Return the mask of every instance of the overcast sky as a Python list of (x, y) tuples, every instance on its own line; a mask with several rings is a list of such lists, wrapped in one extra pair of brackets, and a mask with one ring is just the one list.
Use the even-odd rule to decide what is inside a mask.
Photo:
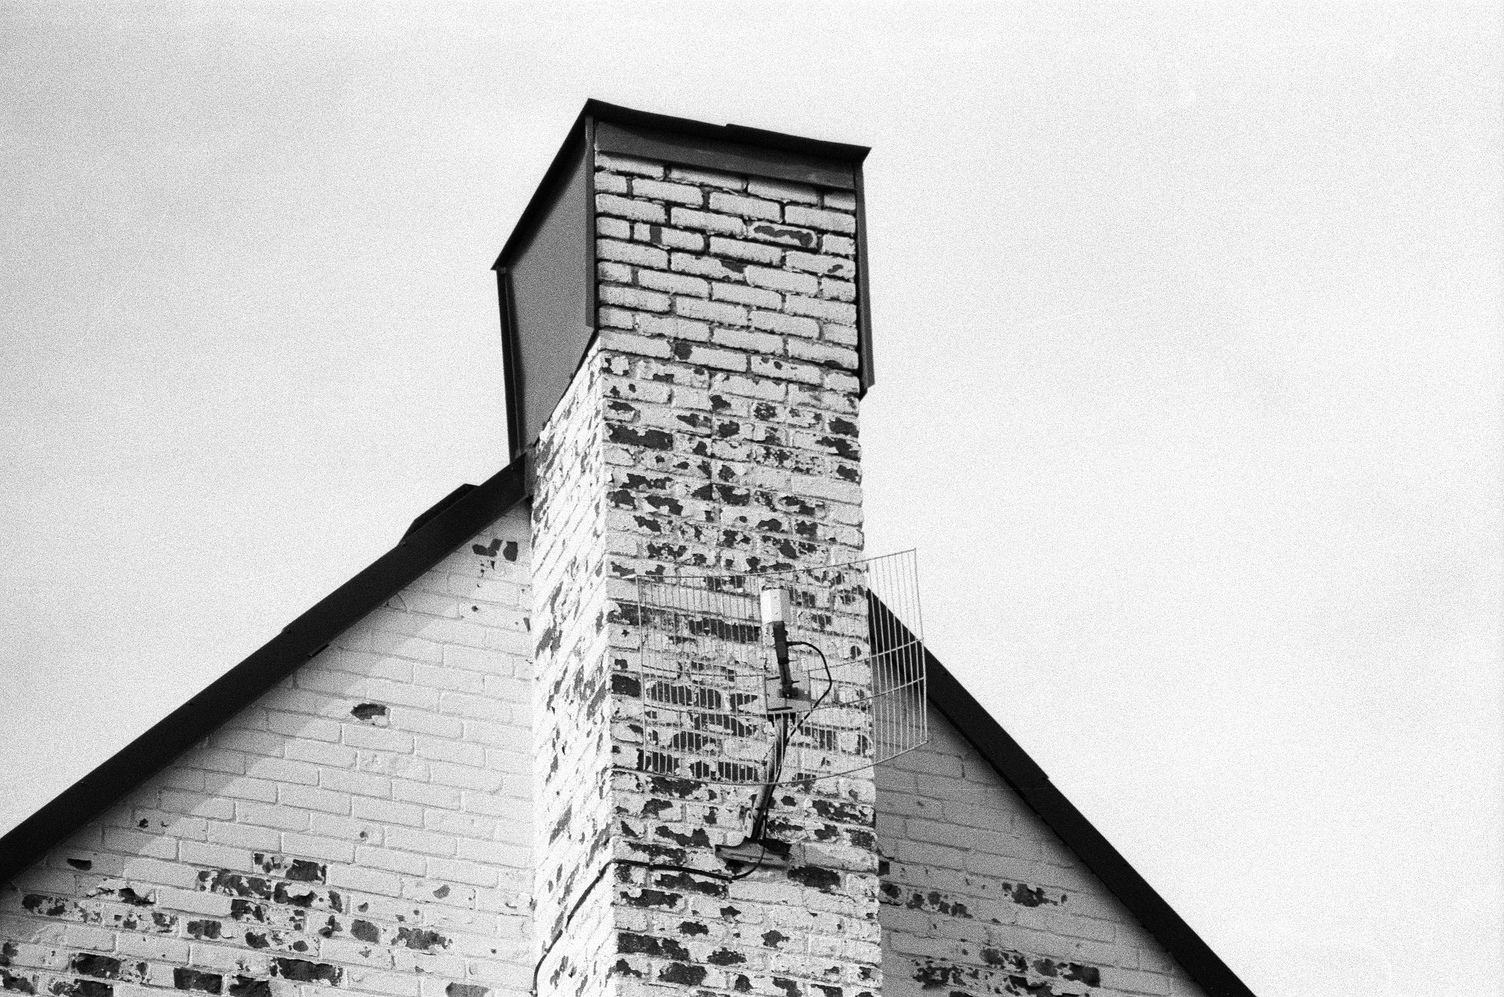
[(1504, 878), (1501, 644), (1501, 302), (1504, 298), (1503, 55), (1499, 6), (1122, 8), (845, 7), (444, 5), (420, 16), (379, 5), (71, 5), (9, 2), (0, 15), (0, 830), (19, 822), (396, 542), (412, 518), (462, 481), (481, 482), (507, 461), (497, 311), (490, 264), (585, 98), (873, 146), (865, 171), (877, 381), (862, 408), (869, 551), (919, 548), (926, 639), (1085, 813), (1260, 996), (1411, 994), (1418, 976), (1459, 996), (1500, 993)]

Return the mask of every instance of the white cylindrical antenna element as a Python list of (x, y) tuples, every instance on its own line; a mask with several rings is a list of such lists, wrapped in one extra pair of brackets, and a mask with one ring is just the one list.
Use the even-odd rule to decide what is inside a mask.
[(790, 590), (779, 587), (768, 587), (761, 590), (761, 613), (762, 621), (765, 626), (777, 623), (787, 624), (792, 622), (792, 603)]

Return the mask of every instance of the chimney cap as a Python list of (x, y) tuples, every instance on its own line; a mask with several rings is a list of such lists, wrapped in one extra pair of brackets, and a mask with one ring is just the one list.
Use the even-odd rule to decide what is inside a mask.
[(871, 147), (827, 141), (733, 124), (720, 125), (626, 107), (588, 98), (491, 269), (502, 269), (530, 240), (571, 164), (591, 138), (599, 151), (659, 159), (680, 164), (855, 191), (860, 189), (860, 167)]
[(862, 169), (869, 147), (814, 139), (736, 125), (718, 125), (623, 107), (592, 99), (585, 104), (494, 263), (498, 281), (510, 454), (515, 457), (528, 449), (567, 387), (596, 334), (596, 253), (594, 223), (595, 152), (600, 152), (850, 192), (855, 198), (859, 377), (861, 394), (873, 383)]

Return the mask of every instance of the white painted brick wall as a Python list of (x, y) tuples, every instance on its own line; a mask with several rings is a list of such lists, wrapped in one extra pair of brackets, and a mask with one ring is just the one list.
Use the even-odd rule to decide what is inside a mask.
[(933, 993), (1061, 995), (1205, 995), (1096, 878), (934, 708), (929, 709), (930, 742), (877, 768), (878, 838), (885, 861), (882, 912), (885, 997), (917, 997)]
[(0, 889), (0, 982), (8, 992), (85, 997), (139, 997), (176, 990), (233, 997), (302, 997), (324, 988), (401, 997), (481, 997), (527, 993), (534, 951), (531, 939), (530, 714), (530, 531), (525, 508), (502, 517), (116, 806)]

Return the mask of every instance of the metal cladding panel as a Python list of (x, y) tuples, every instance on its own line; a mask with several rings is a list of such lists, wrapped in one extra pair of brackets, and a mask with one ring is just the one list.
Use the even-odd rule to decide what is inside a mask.
[(578, 157), (539, 220), (531, 238), (507, 265), (504, 307), (511, 327), (509, 336), (510, 388), (514, 394), (509, 406), (514, 423), (512, 444), (515, 454), (532, 443), (564, 393), (588, 347), (595, 329), (590, 307), (593, 248), (590, 244), (588, 208), (589, 183), (585, 156)]

